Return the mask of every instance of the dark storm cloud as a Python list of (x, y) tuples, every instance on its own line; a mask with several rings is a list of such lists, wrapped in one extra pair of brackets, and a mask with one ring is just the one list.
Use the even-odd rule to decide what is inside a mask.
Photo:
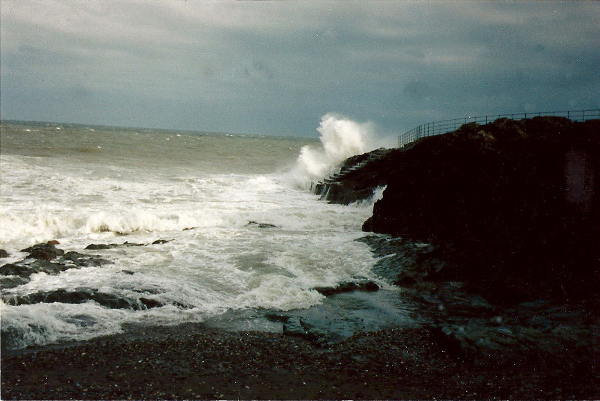
[(63, 1), (3, 0), (2, 12), (2, 118), (66, 121), (253, 133), (315, 135), (320, 116), (332, 111), (377, 124), (382, 132), (396, 133), (426, 121), (476, 114), (598, 107), (600, 100), (600, 6), (592, 2), (356, 2), (204, 2), (165, 0), (154, 2), (130, 1)]

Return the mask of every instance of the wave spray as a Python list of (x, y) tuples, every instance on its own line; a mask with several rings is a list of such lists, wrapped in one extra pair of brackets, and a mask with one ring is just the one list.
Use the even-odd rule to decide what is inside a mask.
[(359, 123), (337, 114), (329, 113), (322, 117), (320, 124), (317, 130), (321, 135), (320, 140), (323, 147), (315, 149), (308, 145), (302, 147), (292, 174), (295, 183), (301, 187), (309, 187), (310, 183), (324, 178), (334, 173), (339, 164), (349, 157), (367, 152), (373, 149), (372, 133), (373, 127), (371, 123)]

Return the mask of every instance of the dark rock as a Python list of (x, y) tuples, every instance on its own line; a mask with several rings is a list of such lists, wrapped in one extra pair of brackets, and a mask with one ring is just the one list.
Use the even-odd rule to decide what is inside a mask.
[(119, 244), (91, 244), (87, 246), (83, 249), (90, 250), (102, 250), (115, 248), (119, 246)]
[(375, 256), (379, 258), (376, 262), (373, 268), (373, 272), (395, 284), (405, 286), (421, 285), (423, 281), (427, 281), (431, 272), (441, 270), (443, 263), (436, 263), (439, 258), (439, 248), (430, 244), (417, 243), (411, 240), (395, 237), (371, 235), (359, 239), (358, 241), (368, 244)]
[(37, 244), (31, 247), (21, 250), (21, 252), (29, 252), (27, 258), (44, 260), (49, 261), (59, 256), (64, 254), (64, 251), (55, 247), (54, 244), (49, 242), (47, 243)]
[(7, 289), (14, 288), (21, 285), (25, 284), (30, 281), (28, 278), (20, 277), (16, 276), (13, 276), (9, 277), (0, 277), (0, 288), (3, 289)]
[(408, 273), (403, 273), (399, 274), (397, 279), (394, 283), (394, 285), (403, 286), (407, 287), (415, 285), (417, 283), (417, 279), (412, 275)]
[(112, 262), (97, 255), (87, 255), (72, 251), (65, 254), (62, 260), (67, 261), (73, 262), (77, 267), (95, 267), (110, 263)]
[(281, 323), (285, 323), (289, 321), (290, 317), (290, 316), (283, 315), (272, 313), (267, 313), (269, 314), (265, 314), (265, 319), (266, 317), (269, 321)]
[(0, 267), (0, 274), (5, 276), (8, 275), (12, 275), (19, 276), (24, 274), (29, 275), (30, 268), (29, 266), (18, 263), (9, 263), (11, 264), (6, 264)]
[(329, 296), (341, 293), (357, 291), (368, 291), (366, 292), (378, 291), (380, 287), (376, 283), (371, 281), (361, 283), (357, 283), (351, 282), (339, 284), (338, 286), (334, 287), (319, 287), (315, 288), (315, 290), (325, 296)]
[(530, 350), (559, 351), (563, 349), (592, 346), (591, 338), (593, 329), (572, 323), (568, 324), (557, 324), (547, 328), (539, 328), (521, 325), (509, 325), (485, 322), (477, 319), (472, 319), (461, 324), (443, 323), (429, 329), (431, 338), (447, 352), (456, 357), (462, 357), (469, 353), (476, 352), (489, 355), (493, 353), (500, 354)]
[(139, 302), (143, 305), (145, 309), (149, 309), (162, 306), (164, 304), (156, 300), (143, 297), (139, 297)]
[(257, 226), (260, 228), (277, 228), (277, 226), (273, 224), (267, 223), (261, 223), (254, 221), (248, 221), (250, 222), (246, 225), (249, 226)]
[(10, 256), (8, 252), (6, 250), (2, 249), (0, 249), (0, 258), (5, 258), (9, 256)]
[[(76, 252), (69, 252), (65, 254), (62, 250), (54, 251), (54, 245), (50, 244), (40, 244), (23, 251), (31, 253), (25, 260), (7, 264), (0, 267), (0, 275), (5, 276), (18, 276), (29, 281), (29, 277), (33, 274), (42, 272), (47, 274), (54, 275), (71, 268), (93, 267), (111, 263), (111, 261), (104, 259), (97, 255), (86, 255)], [(35, 258), (31, 257), (32, 254), (41, 257)], [(18, 280), (11, 280), (12, 284), (18, 282)], [(61, 255), (52, 257), (54, 254)], [(50, 258), (51, 262), (46, 258)]]
[(372, 197), (376, 188), (383, 186), (387, 183), (389, 170), (389, 166), (386, 162), (390, 155), (402, 151), (397, 149), (379, 149), (360, 155), (353, 156), (345, 161), (342, 165), (339, 172), (330, 178), (316, 184), (312, 185), (312, 191), (323, 199), (333, 203), (347, 204), (368, 199)]
[(163, 244), (170, 242), (170, 240), (154, 240), (156, 241), (152, 242), (152, 245), (156, 245)]
[(73, 290), (59, 289), (57, 290), (41, 292), (25, 295), (3, 297), (3, 301), (10, 305), (18, 305), (42, 303), (53, 303), (57, 302), (61, 303), (78, 304), (86, 302), (91, 300), (105, 307), (112, 309), (124, 309), (143, 310), (163, 306), (163, 304), (155, 300), (143, 297), (141, 297), (137, 300), (128, 298), (118, 295), (106, 293), (93, 289), (83, 289)]
[(462, 356), (464, 348), (470, 348), (467, 344), (467, 339), (461, 335), (464, 330), (460, 328), (452, 329), (452, 328), (436, 326), (430, 329), (430, 333), (432, 340), (436, 342), (442, 349), (454, 356)]
[(31, 274), (42, 272), (49, 274), (57, 274), (62, 271), (66, 270), (70, 267), (60, 263), (49, 262), (48, 260), (36, 259), (32, 261), (28, 261), (26, 260), (14, 263), (3, 265), (0, 269), (0, 274), (5, 275), (12, 275), (19, 276), (23, 278), (28, 278)]
[[(91, 244), (85, 247), (84, 249), (89, 250), (102, 250), (111, 249), (123, 246), (127, 247), (132, 246), (146, 246), (146, 244), (134, 243), (130, 243), (126, 241), (122, 244), (117, 244), (113, 243), (109, 244)], [(154, 241), (157, 243), (163, 243), (165, 242), (160, 242)], [(162, 240), (157, 240), (160, 241)]]
[(379, 285), (374, 282), (370, 281), (368, 282), (366, 282), (362, 287), (361, 285), (361, 290), (370, 292), (377, 291), (380, 289)]
[(402, 274), (396, 281), (409, 285), (413, 279), (465, 281), (472, 289), (502, 302), (519, 302), (527, 298), (548, 297), (558, 299), (589, 294), (595, 290), (600, 278), (600, 119), (581, 123), (554, 117), (537, 117), (532, 119), (517, 121), (502, 119), (486, 125), (468, 124), (451, 133), (422, 139), (403, 151), (388, 154), (383, 160), (387, 164), (386, 188), (383, 198), (374, 205), (373, 216), (365, 222), (362, 229), (432, 243), (438, 248), (438, 254), (424, 255), (424, 259), (413, 261), (420, 266), (419, 275)]
[(327, 334), (326, 330), (321, 330), (316, 326), (305, 321), (301, 318), (295, 317), (290, 317), (290, 319), (285, 322), (283, 326), (283, 332), (285, 335), (303, 338), (317, 345), (324, 345), (327, 341)]
[(130, 243), (127, 241), (123, 243), (123, 246), (136, 247), (146, 246), (146, 244), (136, 243)]

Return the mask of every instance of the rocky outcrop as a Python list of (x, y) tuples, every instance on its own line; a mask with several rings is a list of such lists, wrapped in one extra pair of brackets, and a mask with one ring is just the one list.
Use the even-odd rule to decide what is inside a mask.
[(21, 252), (28, 252), (29, 254), (26, 258), (33, 259), (44, 260), (49, 261), (59, 256), (64, 255), (64, 251), (55, 247), (56, 244), (52, 242), (48, 242), (35, 245), (31, 247), (21, 250)]
[(93, 301), (104, 307), (112, 309), (120, 309), (143, 310), (163, 306), (164, 304), (154, 299), (142, 296), (138, 298), (126, 297), (119, 294), (114, 294), (103, 292), (97, 289), (89, 289), (74, 289), (68, 290), (64, 289), (60, 289), (49, 291), (43, 291), (25, 295), (11, 296), (3, 298), (4, 302), (10, 305), (23, 305), (41, 303), (53, 303), (58, 302), (62, 303), (77, 304)]
[(389, 165), (386, 161), (392, 155), (401, 151), (397, 149), (391, 150), (382, 148), (363, 154), (354, 156), (346, 160), (340, 168), (339, 172), (328, 178), (311, 186), (312, 191), (318, 195), (320, 195), (322, 200), (326, 200), (333, 203), (347, 204), (368, 199), (372, 197), (376, 188), (384, 186), (387, 181), (389, 170)]
[(98, 255), (87, 255), (72, 251), (64, 253), (65, 251), (56, 247), (54, 242), (48, 242), (35, 245), (20, 251), (29, 253), (23, 260), (17, 262), (4, 264), (0, 268), (0, 285), (3, 289), (15, 287), (26, 283), (30, 281), (30, 276), (36, 273), (45, 273), (51, 275), (56, 275), (68, 269), (103, 265), (112, 263)]
[(530, 295), (573, 297), (593, 289), (599, 279), (600, 230), (600, 121), (575, 122), (559, 117), (537, 117), (529, 120), (517, 121), (502, 119), (486, 125), (468, 124), (451, 133), (422, 139), (403, 151), (390, 153), (381, 162), (387, 165), (386, 188), (382, 199), (375, 204), (373, 215), (364, 225), (364, 230), (427, 242), (436, 246), (435, 252), (429, 255), (429, 260), (444, 261), (440, 264), (430, 263), (418, 273), (430, 280), (463, 281), (470, 283), (491, 297), (519, 300)]
[[(0, 266), (0, 288), (6, 289), (13, 288), (26, 283), (30, 281), (30, 276), (36, 273), (45, 273), (51, 275), (56, 275), (66, 270), (75, 268), (103, 266), (112, 262), (99, 255), (84, 254), (79, 252), (73, 251), (66, 252), (56, 247), (58, 241), (48, 241), (50, 242), (37, 244), (28, 248), (22, 249), (21, 252), (25, 252), (29, 254), (22, 260)], [(121, 244), (89, 244), (84, 250), (105, 250), (120, 247), (134, 247), (147, 246), (148, 244), (131, 243), (127, 241)], [(160, 245), (169, 242), (169, 240), (156, 240), (150, 245)], [(132, 274), (134, 273), (124, 270), (125, 274)], [(40, 295), (41, 299), (49, 295)], [(73, 299), (78, 298), (75, 295)]]
[(379, 290), (380, 288), (378, 284), (372, 281), (364, 281), (362, 282), (345, 282), (338, 285), (334, 287), (318, 287), (314, 288), (314, 290), (325, 296), (331, 296), (337, 294), (356, 291), (363, 291), (370, 292)]
[[(364, 231), (387, 234), (413, 242), (410, 247), (404, 242), (392, 253), (411, 257), (386, 257), (387, 270), (394, 270), (393, 283), (408, 285), (430, 281), (463, 281), (489, 297), (505, 302), (515, 302), (539, 296), (564, 299), (578, 297), (593, 290), (600, 280), (600, 120), (577, 122), (558, 117), (537, 117), (519, 121), (500, 119), (486, 125), (468, 124), (451, 133), (422, 139), (401, 149), (372, 152), (347, 159), (339, 173), (313, 187), (314, 191), (330, 202), (345, 204), (370, 197), (376, 187), (387, 185), (382, 198), (374, 206), (373, 216), (364, 223)], [(419, 241), (430, 245), (427, 251), (413, 247)]]

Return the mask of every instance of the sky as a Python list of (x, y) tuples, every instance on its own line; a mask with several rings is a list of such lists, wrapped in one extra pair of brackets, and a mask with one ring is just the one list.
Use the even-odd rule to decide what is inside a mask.
[(270, 135), (318, 137), (317, 127), (323, 115), (333, 112), (358, 122), (371, 124), (382, 135), (396, 135), (426, 122), (458, 117), (492, 114), (599, 108), (600, 104), (600, 2), (414, 1), (287, 1), (283, 2), (179, 0), (2, 0), (0, 4), (0, 74), (1, 119), (44, 121)]

